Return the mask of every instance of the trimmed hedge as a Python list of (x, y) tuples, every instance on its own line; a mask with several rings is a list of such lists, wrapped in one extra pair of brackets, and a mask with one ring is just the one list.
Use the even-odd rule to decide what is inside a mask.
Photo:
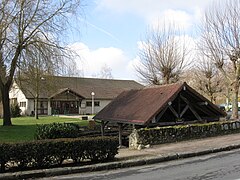
[(135, 130), (130, 134), (129, 139), (129, 147), (133, 149), (138, 149), (140, 145), (141, 146), (144, 146), (149, 144), (154, 145), (166, 143), (176, 142), (179, 141), (199, 138), (210, 137), (214, 136), (227, 134), (240, 132), (240, 121), (222, 121), (220, 122), (214, 122), (202, 124), (193, 124), (185, 125), (171, 126), (165, 127), (147, 128), (143, 128)]
[(0, 144), (0, 171), (3, 172), (7, 170), (15, 169), (20, 170), (24, 170), (30, 168), (47, 168), (62, 165), (64, 160), (71, 159), (73, 163), (77, 163), (88, 160), (95, 162), (100, 162), (110, 160), (112, 160), (118, 152), (118, 141), (116, 138), (106, 137), (97, 137), (93, 138), (85, 138), (63, 139), (45, 140), (41, 140), (29, 142), (12, 144)]
[(81, 132), (79, 128), (81, 127), (77, 124), (71, 123), (53, 123), (49, 124), (37, 125), (36, 131), (35, 134), (35, 139), (39, 140), (44, 139), (50, 139), (67, 138), (74, 138), (79, 137)]

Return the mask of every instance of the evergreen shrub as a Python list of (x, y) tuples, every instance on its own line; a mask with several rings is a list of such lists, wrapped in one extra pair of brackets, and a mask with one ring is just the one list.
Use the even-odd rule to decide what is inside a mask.
[(74, 138), (79, 137), (79, 136), (81, 132), (79, 128), (81, 127), (77, 124), (71, 123), (52, 123), (50, 124), (37, 125), (36, 131), (35, 134), (35, 139), (39, 140), (44, 139), (49, 139), (66, 138)]
[(108, 137), (95, 137), (93, 138), (83, 138), (61, 139), (41, 140), (28, 142), (18, 143), (13, 144), (7, 143), (0, 144), (0, 171), (2, 172), (13, 169), (16, 170), (21, 170), (41, 168), (46, 168), (59, 166), (63, 165), (63, 161), (67, 159), (71, 159), (73, 163), (78, 163), (84, 161), (101, 162), (105, 161), (112, 160), (118, 152), (118, 141), (116, 138)]
[(21, 115), (21, 110), (18, 104), (12, 104), (11, 107), (10, 111), (11, 109), (11, 117), (20, 117)]

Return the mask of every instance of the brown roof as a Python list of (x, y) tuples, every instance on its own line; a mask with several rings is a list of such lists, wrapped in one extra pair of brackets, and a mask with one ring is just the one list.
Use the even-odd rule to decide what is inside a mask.
[(176, 98), (180, 91), (182, 91), (184, 87), (188, 92), (192, 94), (201, 102), (203, 101), (208, 102), (208, 108), (213, 109), (214, 113), (218, 114), (223, 117), (225, 114), (218, 107), (214, 105), (190, 87), (185, 83), (178, 83), (174, 84), (161, 86), (158, 86), (147, 88), (136, 90), (125, 91), (123, 92), (95, 116), (94, 119), (101, 120), (118, 122), (143, 125), (148, 123), (150, 121), (165, 108), (168, 104), (168, 102), (172, 101)]
[(60, 89), (50, 96), (49, 98), (53, 98), (58, 95), (63, 93), (66, 92), (71, 93), (76, 95), (74, 96), (77, 96), (81, 98), (84, 98), (82, 96), (68, 88), (62, 88), (64, 89)]
[[(47, 84), (47, 83), (51, 84), (51, 88), (43, 88), (40, 94), (40, 98), (48, 98), (54, 94), (63, 90), (67, 88), (71, 90), (81, 96), (87, 99), (91, 98), (91, 92), (95, 92), (95, 98), (98, 99), (113, 99), (123, 91), (133, 89), (139, 88), (143, 88), (144, 86), (132, 80), (125, 80), (105, 79), (91, 78), (69, 77), (58, 76), (54, 76), (50, 78), (49, 83), (48, 81), (48, 77), (45, 78), (44, 82), (41, 83), (43, 84)], [(24, 85), (24, 83), (22, 83), (21, 88), (23, 92), (27, 98), (33, 98), (33, 94), (35, 94), (32, 89), (35, 89), (28, 86), (30, 85)]]

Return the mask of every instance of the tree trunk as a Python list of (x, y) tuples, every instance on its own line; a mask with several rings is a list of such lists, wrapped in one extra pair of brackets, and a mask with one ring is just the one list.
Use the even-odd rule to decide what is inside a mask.
[(229, 111), (229, 107), (230, 103), (229, 105), (230, 99), (230, 89), (228, 85), (227, 86), (227, 92), (226, 99), (227, 109), (225, 110)]
[(164, 84), (170, 84), (170, 76), (168, 75), (164, 75), (163, 79), (164, 81), (163, 85)]
[(39, 119), (38, 114), (38, 94), (37, 97), (35, 99), (35, 118), (38, 119)]
[(12, 125), (11, 118), (10, 106), (9, 91), (10, 87), (9, 89), (8, 86), (4, 85), (6, 86), (3, 86), (3, 88), (1, 88), (2, 97), (3, 109), (3, 126), (10, 126)]
[(234, 83), (233, 88), (232, 103), (232, 114), (231, 119), (238, 119), (238, 98), (239, 86), (239, 82), (237, 81), (235, 82)]
[(213, 103), (214, 98), (212, 93), (210, 96), (210, 100), (213, 104), (214, 102)]

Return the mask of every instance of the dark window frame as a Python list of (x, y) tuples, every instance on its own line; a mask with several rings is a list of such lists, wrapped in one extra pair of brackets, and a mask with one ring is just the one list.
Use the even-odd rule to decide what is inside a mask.
[[(92, 101), (86, 101), (86, 107), (92, 107)], [(95, 107), (99, 107), (100, 105), (100, 101), (94, 101), (94, 105)]]

